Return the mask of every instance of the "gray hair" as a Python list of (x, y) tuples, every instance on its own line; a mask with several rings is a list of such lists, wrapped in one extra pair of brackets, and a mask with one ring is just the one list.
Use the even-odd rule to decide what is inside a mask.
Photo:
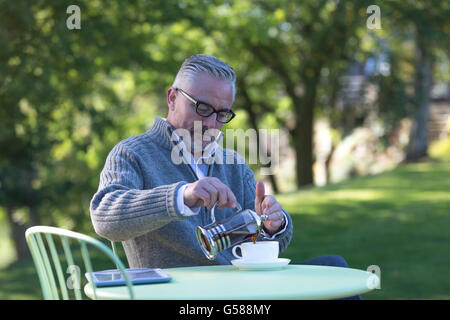
[(177, 87), (185, 80), (190, 81), (194, 81), (196, 75), (203, 72), (215, 78), (226, 82), (232, 84), (233, 100), (234, 102), (236, 91), (235, 84), (236, 80), (236, 76), (233, 68), (226, 63), (220, 60), (213, 56), (204, 54), (197, 54), (190, 57), (185, 60), (180, 68), (174, 81), (172, 85), (173, 87)]

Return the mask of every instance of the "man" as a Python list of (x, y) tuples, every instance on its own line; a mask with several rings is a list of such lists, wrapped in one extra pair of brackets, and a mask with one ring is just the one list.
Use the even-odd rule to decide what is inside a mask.
[[(195, 55), (184, 62), (172, 86), (167, 92), (168, 114), (167, 119), (157, 118), (152, 128), (144, 134), (131, 137), (117, 144), (109, 154), (100, 177), (99, 189), (92, 199), (90, 208), (92, 221), (96, 232), (109, 240), (122, 242), (131, 268), (156, 267), (162, 268), (216, 264), (229, 264), (234, 258), (230, 249), (220, 252), (212, 262), (207, 259), (199, 246), (195, 232), (196, 226), (210, 223), (210, 210), (216, 204), (215, 214), (220, 220), (233, 214), (238, 203), (245, 209), (251, 209), (268, 216), (258, 240), (277, 240), (282, 251), (287, 247), (292, 237), (292, 220), (274, 197), (265, 193), (263, 182), (255, 182), (253, 173), (236, 152), (221, 148), (216, 141), (196, 141), (194, 128), (200, 128), (200, 136), (207, 131), (220, 130), (224, 124), (232, 120), (235, 113), (231, 110), (235, 95), (235, 74), (230, 66), (214, 57), (206, 55)], [(177, 161), (173, 156), (180, 144), (190, 151), (188, 163)], [(182, 131), (191, 133), (191, 141), (178, 139)], [(219, 153), (225, 158), (232, 156), (234, 161), (214, 161)], [(200, 152), (194, 152), (199, 144), (201, 145)]]
[[(235, 97), (235, 73), (230, 66), (214, 57), (200, 54), (186, 59), (179, 71), (172, 86), (167, 92), (168, 119), (156, 118), (152, 128), (144, 134), (131, 137), (117, 144), (109, 154), (100, 177), (99, 189), (92, 199), (90, 208), (92, 221), (96, 232), (109, 240), (122, 242), (131, 268), (157, 267), (162, 268), (216, 264), (228, 264), (235, 258), (229, 249), (219, 252), (215, 260), (211, 261), (206, 258), (197, 241), (195, 230), (197, 226), (211, 223), (209, 211), (216, 204), (216, 217), (221, 220), (233, 214), (238, 202), (244, 209), (253, 209), (259, 215), (266, 214), (269, 219), (263, 222), (264, 227), (257, 241), (274, 240), (279, 242), (280, 253), (286, 249), (292, 237), (293, 227), (291, 218), (272, 195), (266, 195), (262, 181), (256, 183), (253, 173), (236, 152), (221, 148), (215, 138), (205, 140), (204, 133), (211, 131), (219, 132), (223, 125), (233, 119), (232, 105)], [(302, 263), (348, 267), (344, 259), (338, 256), (325, 256)], [(231, 156), (233, 161), (215, 161), (218, 155), (223, 159)], [(184, 161), (179, 161), (178, 154), (181, 149)]]

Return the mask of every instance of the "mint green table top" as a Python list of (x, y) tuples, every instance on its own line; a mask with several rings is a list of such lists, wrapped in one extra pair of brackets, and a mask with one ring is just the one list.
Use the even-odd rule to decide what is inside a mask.
[[(221, 266), (210, 266), (175, 268), (164, 269), (165, 272), (172, 276), (172, 281), (165, 283), (133, 285), (133, 288), (136, 298), (140, 300), (150, 299), (165, 300), (197, 300), (280, 299), (331, 299), (347, 297), (368, 292), (377, 286), (379, 280), (373, 273), (355, 269), (323, 266), (301, 265), (289, 265), (281, 269), (273, 270), (260, 270), (256, 271), (240, 270), (230, 264)], [(126, 287), (111, 287), (97, 288), (98, 299), (125, 299), (128, 295)], [(92, 299), (92, 286), (88, 283), (83, 290)]]

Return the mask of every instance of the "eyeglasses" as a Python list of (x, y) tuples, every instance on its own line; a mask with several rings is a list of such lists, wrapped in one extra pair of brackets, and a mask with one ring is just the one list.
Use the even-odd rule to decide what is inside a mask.
[(227, 123), (231, 121), (235, 117), (235, 113), (228, 109), (223, 109), (217, 110), (209, 104), (195, 99), (191, 96), (181, 89), (175, 88), (176, 91), (181, 93), (181, 94), (195, 105), (197, 114), (203, 117), (208, 117), (215, 113), (217, 114), (216, 121), (223, 123)]

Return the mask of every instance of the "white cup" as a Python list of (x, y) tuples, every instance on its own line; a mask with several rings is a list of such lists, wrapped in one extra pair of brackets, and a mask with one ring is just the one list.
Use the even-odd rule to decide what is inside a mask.
[[(251, 262), (264, 263), (275, 262), (278, 260), (279, 250), (279, 243), (276, 241), (260, 241), (255, 243), (251, 242), (246, 242), (239, 245), (233, 246), (232, 253), (236, 258), (241, 259), (246, 262)], [(237, 248), (240, 248), (241, 252), (241, 257), (236, 252)]]

